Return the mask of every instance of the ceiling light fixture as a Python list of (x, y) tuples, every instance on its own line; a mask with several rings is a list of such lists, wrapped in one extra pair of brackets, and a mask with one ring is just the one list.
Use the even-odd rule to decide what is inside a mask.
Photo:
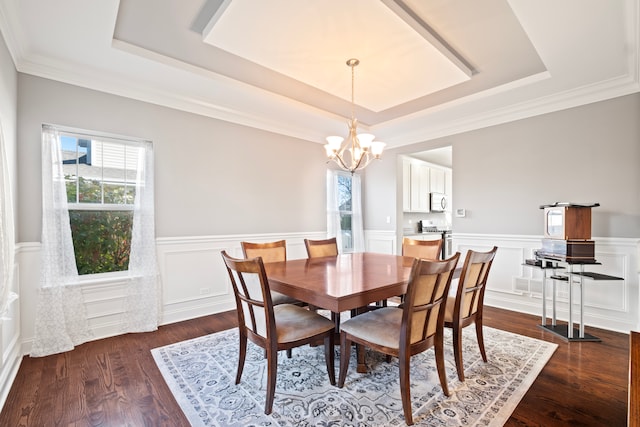
[(357, 134), (357, 126), (358, 122), (354, 115), (355, 104), (354, 99), (354, 68), (359, 64), (359, 60), (351, 58), (346, 63), (351, 69), (351, 118), (348, 123), (349, 134), (346, 140), (339, 136), (327, 136), (325, 148), (328, 158), (336, 163), (343, 169), (352, 173), (358, 170), (364, 169), (373, 159), (380, 159), (386, 143), (372, 140), (376, 137), (371, 134)]

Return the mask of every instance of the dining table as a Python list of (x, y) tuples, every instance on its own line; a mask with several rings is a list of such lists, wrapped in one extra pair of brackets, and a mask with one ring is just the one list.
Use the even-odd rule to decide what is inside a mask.
[[(414, 258), (389, 254), (363, 252), (359, 253), (347, 253), (334, 256), (290, 260), (279, 262), (265, 263), (265, 269), (271, 289), (289, 296), (313, 306), (328, 310), (335, 314), (335, 319), (340, 319), (340, 313), (361, 311), (372, 303), (386, 300), (393, 297), (405, 294)], [(363, 352), (358, 350), (358, 373), (366, 372)], [(339, 320), (336, 324), (336, 333), (339, 328)]]
[(342, 254), (335, 256), (290, 260), (279, 262), (266, 263), (265, 268), (271, 289), (312, 305), (337, 313), (360, 308), (372, 303), (405, 293), (414, 258), (387, 254), (363, 252)]

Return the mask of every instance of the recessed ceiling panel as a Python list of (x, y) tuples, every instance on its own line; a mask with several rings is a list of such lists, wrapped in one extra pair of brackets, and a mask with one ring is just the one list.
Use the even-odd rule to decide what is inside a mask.
[(204, 30), (203, 38), (206, 43), (346, 100), (351, 100), (351, 70), (345, 63), (350, 58), (360, 59), (360, 65), (355, 68), (355, 102), (371, 111), (382, 111), (470, 80), (468, 70), (461, 69), (444, 54), (381, 2), (368, 0), (272, 0), (268, 1), (234, 0), (224, 3)]

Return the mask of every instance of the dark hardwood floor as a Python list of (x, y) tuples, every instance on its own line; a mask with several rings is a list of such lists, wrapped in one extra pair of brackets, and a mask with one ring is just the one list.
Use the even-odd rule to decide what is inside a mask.
[[(25, 357), (0, 416), (0, 426), (188, 426), (187, 422), (156, 367), (150, 352), (152, 348), (234, 327), (236, 323), (235, 312), (228, 312), (160, 327), (157, 332), (125, 335), (83, 344), (71, 352), (39, 358)], [(557, 343), (559, 347), (507, 422), (507, 426), (626, 426), (629, 335), (588, 328), (588, 332), (601, 338), (602, 342), (569, 343), (537, 327), (539, 317), (485, 307), (485, 325)]]

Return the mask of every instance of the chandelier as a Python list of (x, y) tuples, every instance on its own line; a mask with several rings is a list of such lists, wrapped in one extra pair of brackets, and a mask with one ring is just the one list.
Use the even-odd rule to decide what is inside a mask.
[(386, 143), (374, 141), (375, 136), (367, 133), (357, 134), (357, 128), (358, 122), (354, 115), (355, 102), (354, 101), (354, 68), (359, 64), (359, 60), (351, 58), (346, 63), (351, 69), (351, 118), (348, 122), (349, 133), (346, 140), (339, 136), (328, 136), (326, 139), (328, 143), (324, 146), (329, 160), (333, 160), (336, 163), (343, 169), (352, 173), (358, 170), (364, 169), (373, 159), (380, 159)]

